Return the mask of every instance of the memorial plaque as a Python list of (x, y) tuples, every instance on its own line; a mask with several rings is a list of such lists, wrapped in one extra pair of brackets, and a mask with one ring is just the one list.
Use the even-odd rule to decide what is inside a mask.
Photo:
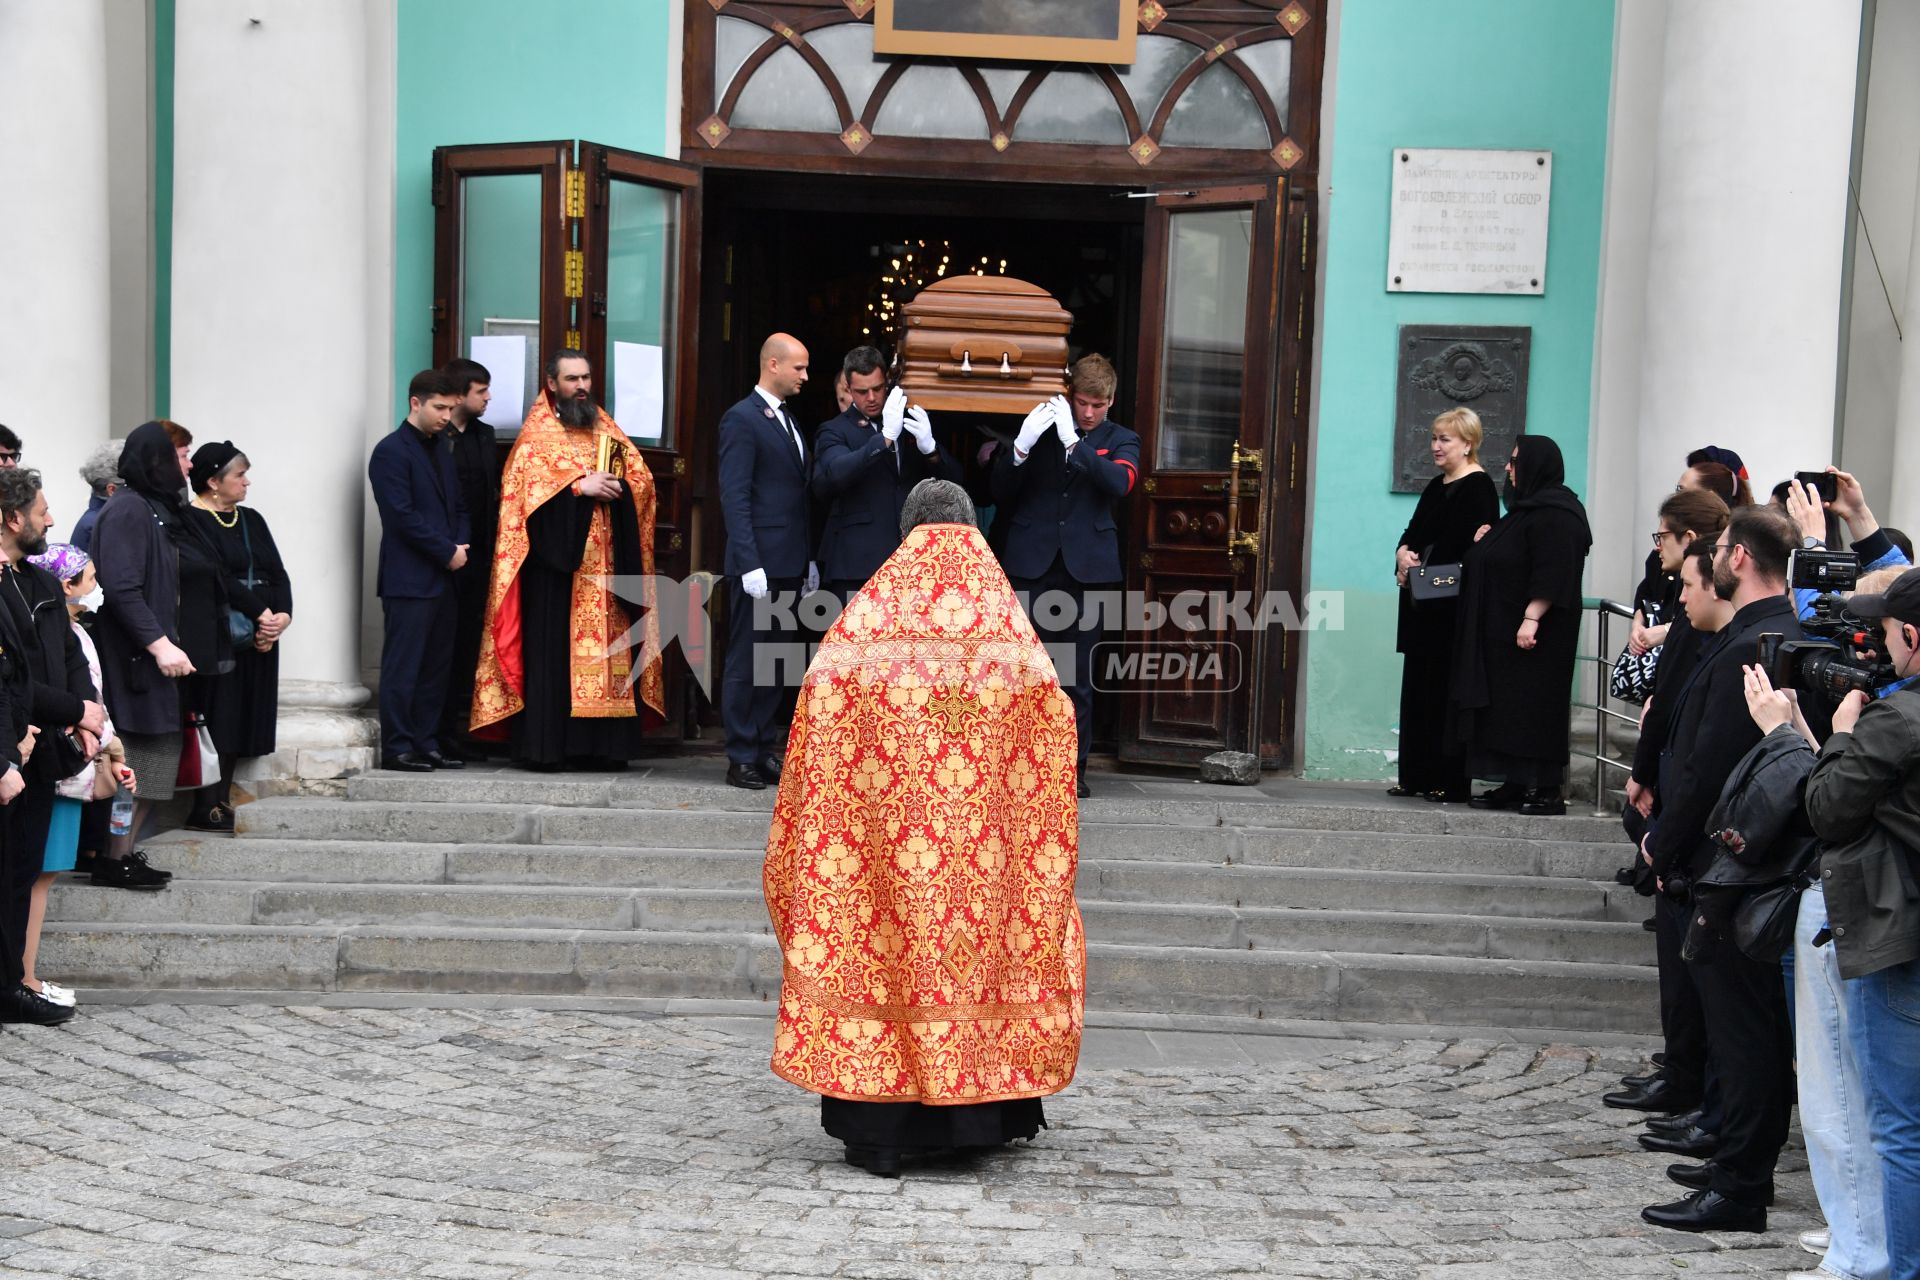
[(1464, 406), (1479, 415), (1486, 433), (1480, 449), (1481, 463), (1499, 484), (1502, 469), (1517, 437), (1524, 433), (1531, 328), (1523, 326), (1480, 327), (1409, 325), (1400, 327), (1394, 459), (1392, 492), (1420, 493), (1435, 475), (1430, 446), (1432, 420), (1442, 412)]
[(1392, 154), (1393, 174), (1387, 276), (1388, 292), (1483, 293), (1533, 295), (1544, 294), (1551, 181), (1550, 151), (1421, 149), (1397, 148)]

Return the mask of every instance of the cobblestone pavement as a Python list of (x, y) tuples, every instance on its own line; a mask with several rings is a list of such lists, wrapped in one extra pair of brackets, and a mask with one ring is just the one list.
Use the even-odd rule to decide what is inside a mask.
[(1075, 1086), (1046, 1105), (1053, 1128), (1031, 1145), (881, 1180), (849, 1168), (819, 1128), (816, 1100), (767, 1073), (769, 1022), (527, 1011), (92, 1006), (64, 1030), (15, 1029), (0, 1039), (0, 1274), (97, 1277), (563, 1277), (606, 1276), (1086, 1277), (1213, 1276), (1437, 1277), (1715, 1275), (1811, 1269), (1793, 1234), (1816, 1224), (1803, 1158), (1789, 1152), (1769, 1235), (1696, 1237), (1643, 1227), (1637, 1209), (1680, 1194), (1661, 1174), (1666, 1161), (1634, 1147), (1635, 1115), (1602, 1109), (1597, 1094), (1639, 1061), (1632, 1052), (1458, 1041), (1364, 1042), (1095, 1031)]

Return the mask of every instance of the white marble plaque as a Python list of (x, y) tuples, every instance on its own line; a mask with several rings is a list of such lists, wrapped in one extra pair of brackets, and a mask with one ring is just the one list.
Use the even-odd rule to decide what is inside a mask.
[(1387, 280), (1388, 292), (1544, 294), (1552, 162), (1548, 151), (1396, 148), (1392, 154), (1393, 173)]

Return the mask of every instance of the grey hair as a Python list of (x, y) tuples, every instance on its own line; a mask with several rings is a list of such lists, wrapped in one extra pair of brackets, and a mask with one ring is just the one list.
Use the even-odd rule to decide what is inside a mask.
[(942, 479), (931, 478), (918, 482), (905, 500), (900, 519), (900, 529), (903, 537), (919, 525), (933, 523), (976, 524), (976, 513), (972, 501), (961, 485)]
[(79, 476), (88, 483), (95, 495), (104, 496), (108, 485), (124, 487), (124, 482), (117, 472), (124, 440), (114, 439), (100, 444), (91, 451), (79, 469)]

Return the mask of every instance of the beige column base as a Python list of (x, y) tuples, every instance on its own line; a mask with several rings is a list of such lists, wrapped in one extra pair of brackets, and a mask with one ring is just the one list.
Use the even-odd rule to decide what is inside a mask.
[(377, 766), (379, 732), (377, 716), (365, 708), (371, 692), (359, 684), (324, 681), (283, 679), (279, 688), (279, 710), (276, 733), (277, 749), (273, 754), (248, 761), (236, 772), (234, 798), (238, 804), (253, 798), (284, 795), (344, 795), (347, 776)]

